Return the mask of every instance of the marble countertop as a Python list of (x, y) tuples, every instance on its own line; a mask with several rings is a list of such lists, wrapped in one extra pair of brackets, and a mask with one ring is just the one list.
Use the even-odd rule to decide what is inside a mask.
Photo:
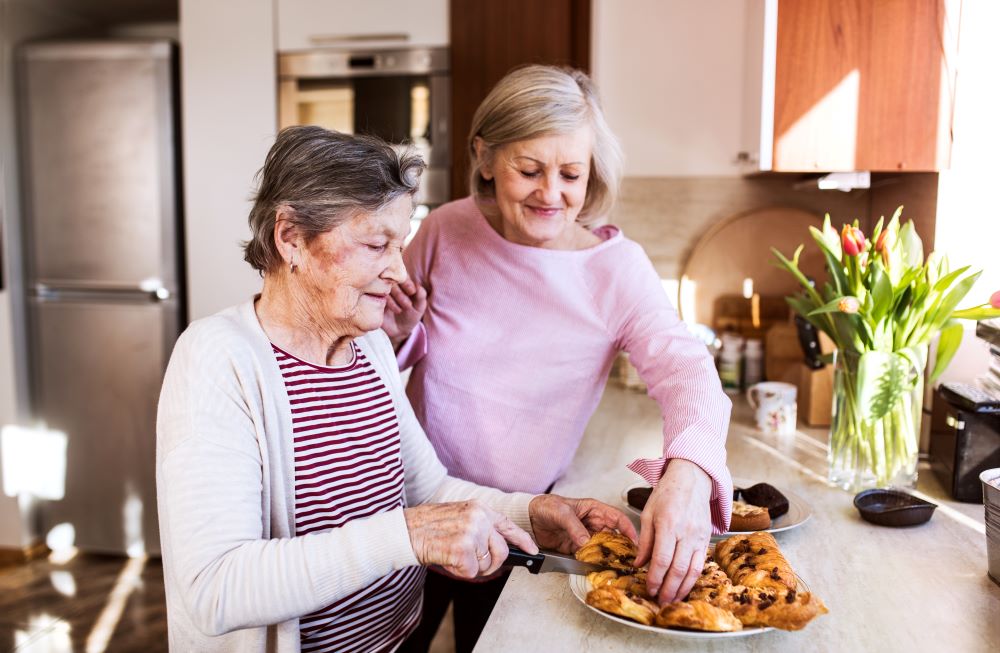
[[(514, 570), (476, 648), (476, 653), (546, 651), (757, 651), (1000, 651), (1000, 588), (988, 578), (983, 506), (951, 501), (928, 467), (919, 469), (918, 493), (940, 505), (929, 523), (904, 530), (879, 527), (862, 521), (852, 503), (853, 495), (825, 484), (826, 454), (825, 429), (803, 429), (793, 437), (765, 436), (753, 428), (749, 408), (742, 399), (736, 399), (727, 444), (732, 476), (766, 482), (793, 492), (808, 503), (813, 517), (800, 527), (775, 535), (795, 571), (831, 610), (798, 632), (771, 631), (742, 638), (692, 641), (628, 627), (597, 615), (573, 596), (566, 575), (552, 573), (533, 576), (523, 569)], [(556, 484), (554, 492), (567, 496), (594, 497), (620, 507), (622, 489), (640, 479), (624, 466), (638, 456), (658, 456), (661, 448), (661, 421), (656, 405), (643, 395), (609, 386), (567, 474)]]

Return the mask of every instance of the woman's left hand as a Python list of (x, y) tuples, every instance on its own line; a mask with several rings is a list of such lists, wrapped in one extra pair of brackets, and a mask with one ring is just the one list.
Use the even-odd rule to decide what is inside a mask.
[(662, 477), (651, 494), (641, 515), (641, 532), (635, 566), (642, 566), (648, 562), (647, 586), (651, 596), (656, 597), (661, 605), (686, 597), (701, 573), (712, 530), (710, 501), (714, 483), (706, 472), (692, 462), (681, 459), (671, 459)]
[(612, 529), (616, 529), (634, 541), (637, 539), (636, 531), (627, 516), (615, 508), (594, 499), (574, 499), (548, 494), (535, 496), (529, 504), (529, 515), (535, 540), (539, 547), (568, 554), (573, 552), (588, 541), (592, 532)]

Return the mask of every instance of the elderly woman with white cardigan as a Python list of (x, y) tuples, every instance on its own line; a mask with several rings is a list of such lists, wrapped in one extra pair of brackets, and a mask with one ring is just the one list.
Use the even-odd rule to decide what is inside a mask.
[(508, 555), (508, 542), (532, 553), (540, 546), (569, 552), (586, 540), (589, 531), (616, 528), (635, 538), (634, 528), (622, 513), (595, 500), (501, 492), (449, 477), (414, 416), (403, 391), (392, 346), (379, 328), (390, 289), (407, 278), (401, 255), (423, 162), (411, 152), (400, 153), (378, 139), (337, 134), (313, 126), (282, 130), (266, 159), (250, 220), (252, 237), (245, 247), (245, 259), (263, 275), (263, 292), (252, 300), (191, 324), (177, 343), (166, 374), (160, 400), (157, 435), (157, 483), (171, 650), (181, 651), (396, 651), (418, 623), (425, 565), (438, 565), (465, 579), (495, 573)]

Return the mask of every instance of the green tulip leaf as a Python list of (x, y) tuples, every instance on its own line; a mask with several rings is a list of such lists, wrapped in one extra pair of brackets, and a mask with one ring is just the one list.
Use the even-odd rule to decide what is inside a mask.
[(924, 274), (923, 268), (918, 267), (901, 274), (901, 275), (897, 282), (893, 284), (896, 292), (909, 287), (916, 279)]
[(824, 219), (822, 230), (822, 238), (828, 249), (839, 262), (842, 258), (842, 251), (840, 233), (832, 226), (829, 213), (826, 213)]
[(881, 264), (872, 264), (871, 285), (872, 308), (870, 314), (872, 321), (877, 323), (887, 314), (893, 305), (894, 297), (893, 286), (888, 276), (882, 269)]
[(807, 314), (807, 317), (810, 317), (826, 313), (843, 312), (840, 308), (840, 303), (847, 299), (857, 299), (852, 297), (838, 297), (820, 307), (814, 309)]
[(993, 318), (1000, 317), (1000, 308), (994, 308), (987, 306), (982, 306), (978, 307), (973, 307), (956, 311), (952, 313), (952, 318), (974, 320), (985, 320)]
[(908, 268), (913, 267), (922, 266), (924, 262), (922, 243), (911, 220), (906, 222), (900, 229), (899, 234), (899, 241), (902, 245), (903, 261)]
[(860, 357), (857, 381), (858, 403), (863, 419), (870, 422), (880, 419), (892, 410), (905, 392), (912, 390), (917, 376), (912, 373), (913, 363), (905, 356), (893, 352), (867, 351)]
[(949, 273), (939, 278), (933, 285), (933, 289), (938, 292), (942, 292), (948, 289), (954, 281), (958, 278), (970, 268), (970, 266), (964, 266)]
[(926, 279), (931, 286), (935, 285), (940, 277), (947, 272), (941, 268), (944, 262), (942, 255), (933, 250), (928, 256), (924, 267), (926, 271)]
[(941, 329), (937, 347), (936, 357), (933, 371), (930, 378), (931, 382), (937, 379), (946, 368), (954, 356), (961, 342), (963, 334), (963, 328), (961, 324), (955, 320), (949, 320), (947, 324)]
[(928, 320), (928, 323), (935, 325), (942, 324), (949, 319), (959, 303), (963, 300), (965, 296), (971, 289), (981, 274), (981, 271), (970, 275), (956, 283), (944, 298)]

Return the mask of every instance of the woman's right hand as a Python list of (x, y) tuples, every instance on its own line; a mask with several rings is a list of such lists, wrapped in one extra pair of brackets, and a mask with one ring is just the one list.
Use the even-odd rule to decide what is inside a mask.
[(418, 285), (409, 278), (402, 283), (393, 287), (385, 307), (382, 327), (396, 348), (405, 340), (420, 321), (427, 307), (427, 292), (423, 287)]
[(509, 553), (507, 541), (531, 554), (537, 553), (538, 549), (531, 537), (508, 518), (477, 501), (458, 502), (422, 505), (403, 509), (413, 551), (421, 565), (438, 565), (455, 576), (466, 578), (492, 574), (502, 565)]

